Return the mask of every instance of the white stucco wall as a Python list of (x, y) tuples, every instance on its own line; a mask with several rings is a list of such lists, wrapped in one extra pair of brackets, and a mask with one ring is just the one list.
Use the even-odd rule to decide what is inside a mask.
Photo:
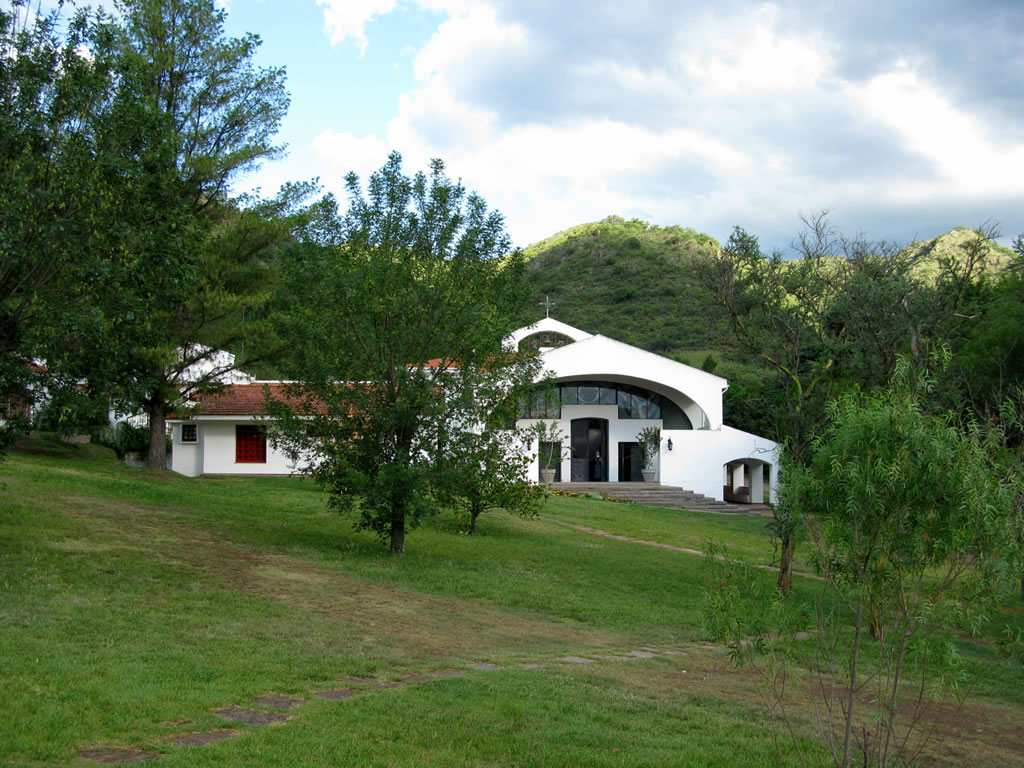
[[(554, 331), (576, 339), (575, 343), (542, 352), (545, 372), (559, 382), (605, 381), (637, 385), (670, 399), (682, 408), (694, 426), (692, 430), (662, 430), (661, 454), (655, 463), (656, 479), (664, 485), (679, 486), (716, 499), (723, 499), (723, 466), (733, 461), (752, 460), (771, 464), (771, 497), (774, 502), (778, 473), (778, 447), (775, 442), (722, 425), (722, 394), (728, 384), (725, 379), (600, 335), (594, 336), (547, 317), (535, 325), (513, 332), (506, 341), (513, 349), (520, 339), (539, 331)], [(172, 469), (187, 475), (212, 474), (282, 475), (295, 473), (295, 468), (268, 443), (266, 464), (235, 463), (235, 425), (256, 423), (250, 418), (233, 416), (200, 416), (198, 444), (180, 444), (180, 422), (175, 423)], [(616, 405), (565, 405), (557, 422), (564, 435), (563, 447), (570, 449), (572, 420), (583, 417), (608, 420), (606, 468), (610, 483), (618, 480), (618, 443), (637, 442), (637, 435), (643, 427), (664, 425), (661, 419), (619, 419)], [(561, 462), (562, 481), (571, 481), (571, 458)], [(538, 478), (539, 461), (535, 458), (529, 478)], [(538, 420), (518, 420), (518, 427), (528, 427)], [(538, 446), (535, 439), (530, 452), (536, 456)], [(672, 438), (673, 451), (667, 451), (668, 438)]]
[[(693, 430), (662, 430), (662, 445), (655, 479), (664, 485), (679, 486), (719, 500), (723, 499), (723, 468), (726, 463), (742, 459), (753, 459), (771, 464), (771, 497), (774, 501), (778, 472), (777, 445), (771, 441), (724, 425), (722, 421), (722, 395), (727, 386), (726, 379), (600, 335), (591, 336), (553, 320), (547, 319), (512, 336), (513, 340), (538, 330), (559, 331), (579, 339), (576, 343), (543, 352), (544, 370), (559, 383), (580, 380), (602, 380), (636, 385), (667, 397), (680, 406), (692, 423)], [(618, 419), (618, 407), (610, 405), (570, 405), (562, 407), (558, 424), (565, 436), (565, 447), (569, 446), (572, 419), (589, 417), (608, 419), (608, 477), (610, 482), (618, 481), (618, 442), (637, 442), (637, 433), (646, 426), (663, 427), (663, 420)], [(562, 481), (571, 479), (571, 459), (562, 462)], [(519, 420), (518, 425), (525, 428), (538, 420)], [(539, 460), (534, 463), (532, 478), (538, 477)], [(666, 450), (669, 437), (673, 443), (673, 451)]]
[(235, 463), (235, 425), (252, 425), (257, 422), (245, 417), (206, 417), (188, 423), (198, 424), (198, 441), (194, 443), (181, 443), (181, 422), (176, 420), (171, 422), (173, 438), (171, 470), (190, 477), (202, 474), (287, 475), (297, 472), (284, 454), (274, 449), (268, 440), (266, 463)]
[[(661, 483), (680, 487), (723, 501), (723, 468), (727, 463), (739, 459), (754, 459), (771, 464), (771, 500), (775, 501), (778, 478), (778, 445), (770, 440), (723, 425), (719, 430), (662, 430)], [(669, 452), (666, 447), (669, 436), (673, 441), (673, 450)]]
[(255, 423), (252, 419), (205, 421), (201, 424), (204, 429), (204, 453), (203, 474), (286, 475), (296, 473), (285, 455), (274, 449), (268, 440), (266, 458), (266, 463), (235, 463), (235, 428), (237, 424), (251, 425)]
[[(771, 500), (775, 500), (778, 477), (778, 445), (772, 441), (726, 426), (716, 430), (662, 430), (661, 450), (656, 465), (656, 481), (664, 485), (680, 487), (723, 501), (723, 469), (726, 464), (735, 460), (750, 459), (771, 464)], [(562, 406), (562, 418), (554, 420), (565, 435), (563, 446), (568, 454), (571, 436), (571, 420), (578, 418), (608, 418), (608, 482), (618, 482), (618, 442), (637, 442), (637, 432), (648, 426), (661, 426), (661, 420), (617, 419), (617, 406)], [(564, 459), (561, 465), (561, 482), (569, 482), (571, 477), (571, 459)], [(538, 457), (533, 463), (530, 472), (530, 480), (537, 480), (540, 465)], [(523, 420), (516, 422), (519, 428), (528, 428), (540, 420)], [(536, 455), (538, 447), (535, 440), (531, 451)], [(667, 447), (669, 437), (674, 445), (670, 452)]]
[(198, 438), (196, 442), (181, 443), (182, 423), (172, 423), (172, 443), (171, 464), (170, 468), (174, 471), (187, 476), (196, 476), (202, 473), (203, 461), (203, 437), (204, 425), (193, 422), (183, 422), (197, 424), (197, 430)]

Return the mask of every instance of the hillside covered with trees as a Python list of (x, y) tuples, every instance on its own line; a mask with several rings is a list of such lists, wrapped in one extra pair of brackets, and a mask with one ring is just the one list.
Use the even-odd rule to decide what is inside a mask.
[[(604, 334), (628, 343), (700, 366), (708, 349), (725, 356), (732, 344), (719, 312), (694, 270), (694, 256), (721, 247), (715, 238), (686, 226), (656, 226), (638, 219), (627, 220), (614, 214), (600, 221), (576, 225), (523, 249), (529, 261), (527, 274), (534, 303), (523, 308), (522, 321), (529, 322), (545, 310), (539, 305), (550, 296), (553, 317), (590, 332)], [(914, 274), (923, 279), (935, 279), (941, 261), (955, 254), (975, 231), (958, 225), (946, 233), (930, 240), (916, 241), (900, 249), (912, 260)], [(1014, 259), (1012, 250), (989, 241), (985, 277), (997, 282)]]
[[(699, 250), (718, 245), (714, 238), (690, 228), (678, 226), (658, 227), (636, 219), (628, 221), (612, 215), (602, 221), (576, 226), (524, 249), (529, 260), (527, 278), (537, 302), (549, 296), (554, 304), (553, 315), (569, 324), (663, 354), (721, 347), (721, 338), (707, 320), (715, 314), (707, 294), (693, 276), (693, 257)], [(543, 308), (526, 306), (523, 319), (529, 323)]]

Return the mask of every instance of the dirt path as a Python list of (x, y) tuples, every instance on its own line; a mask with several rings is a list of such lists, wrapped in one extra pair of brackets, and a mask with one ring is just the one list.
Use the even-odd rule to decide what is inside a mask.
[[(581, 532), (625, 542), (640, 544), (646, 546), (697, 556), (704, 557), (705, 553), (692, 549), (610, 533), (602, 530), (586, 526), (564, 522), (545, 516), (539, 516), (542, 520), (561, 526), (573, 529)], [(793, 571), (793, 575), (819, 581), (824, 581), (823, 577), (807, 572)], [(757, 564), (751, 565), (755, 568), (768, 571), (778, 570), (773, 566)]]

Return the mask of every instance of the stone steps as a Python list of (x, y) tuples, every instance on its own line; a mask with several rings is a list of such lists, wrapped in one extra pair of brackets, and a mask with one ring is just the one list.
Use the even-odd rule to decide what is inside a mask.
[(573, 483), (553, 483), (551, 489), (582, 494), (588, 492), (593, 495), (608, 496), (637, 503), (674, 509), (726, 513), (734, 513), (763, 514), (771, 511), (771, 507), (764, 504), (741, 504), (724, 502), (678, 487), (641, 483), (596, 483), (577, 482)]

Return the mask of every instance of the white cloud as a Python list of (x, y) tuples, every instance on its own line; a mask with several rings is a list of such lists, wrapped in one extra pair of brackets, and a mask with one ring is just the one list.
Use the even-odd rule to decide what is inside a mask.
[[(443, 157), (451, 172), (505, 213), (514, 239), (524, 245), (571, 225), (613, 213), (693, 226), (721, 238), (738, 222), (756, 231), (793, 232), (800, 213), (829, 207), (837, 211), (875, 211), (876, 219), (891, 221), (910, 205), (952, 211), (965, 200), (1019, 200), (1024, 194), (1024, 142), (995, 141), (989, 128), (958, 104), (927, 69), (894, 68), (876, 49), (850, 66), (850, 43), (819, 24), (813, 8), (763, 3), (701, 14), (667, 3), (657, 11), (664, 28), (647, 36), (646, 15), (567, 8), (538, 9), (495, 0), (376, 0), (319, 0), (333, 42), (353, 40), (366, 50), (366, 25), (377, 16), (413, 6), (445, 16), (430, 39), (412, 53), (416, 86), (397, 97), (394, 115), (383, 134), (359, 137), (343, 130), (324, 131), (306, 151), (327, 184), (337, 190), (344, 172), (354, 169), (364, 178), (383, 163), (391, 148), (404, 153), (407, 170), (425, 169), (430, 157)], [(927, 61), (926, 48), (907, 51), (907, 60)], [(665, 44), (642, 46), (649, 37)], [(947, 225), (978, 223), (960, 218)], [(923, 234), (910, 222), (910, 235)]]
[(849, 93), (872, 117), (892, 130), (909, 150), (926, 158), (946, 183), (940, 190), (914, 180), (897, 190), (907, 198), (929, 196), (938, 191), (987, 197), (995, 192), (1024, 194), (1024, 144), (1000, 145), (991, 138), (976, 118), (957, 108), (933, 85), (923, 80), (914, 71), (902, 66), (895, 71), (877, 76), (865, 84), (849, 86)]
[(350, 38), (359, 46), (361, 56), (365, 55), (368, 44), (365, 27), (375, 16), (385, 15), (393, 11), (397, 5), (397, 0), (316, 0), (317, 5), (324, 8), (324, 17), (325, 31), (329, 36), (332, 44), (339, 44)]
[(500, 22), (496, 9), (481, 2), (420, 2), (420, 5), (435, 10), (445, 10), (450, 17), (440, 25), (430, 40), (416, 56), (414, 70), (416, 77), (421, 80), (426, 80), (434, 75), (450, 75), (454, 68), (467, 65), (474, 56), (489, 58), (505, 56), (512, 52), (524, 50), (526, 42), (526, 31), (521, 25)]
[[(745, 13), (729, 19), (716, 18), (701, 27), (696, 43), (686, 44), (686, 51), (681, 57), (684, 68), (705, 91), (717, 95), (753, 94), (760, 95), (812, 90), (828, 72), (831, 66), (830, 56), (821, 44), (810, 36), (784, 35), (778, 31), (778, 9), (773, 3), (757, 7), (753, 14)], [(694, 36), (691, 31), (687, 39), (692, 40)]]

